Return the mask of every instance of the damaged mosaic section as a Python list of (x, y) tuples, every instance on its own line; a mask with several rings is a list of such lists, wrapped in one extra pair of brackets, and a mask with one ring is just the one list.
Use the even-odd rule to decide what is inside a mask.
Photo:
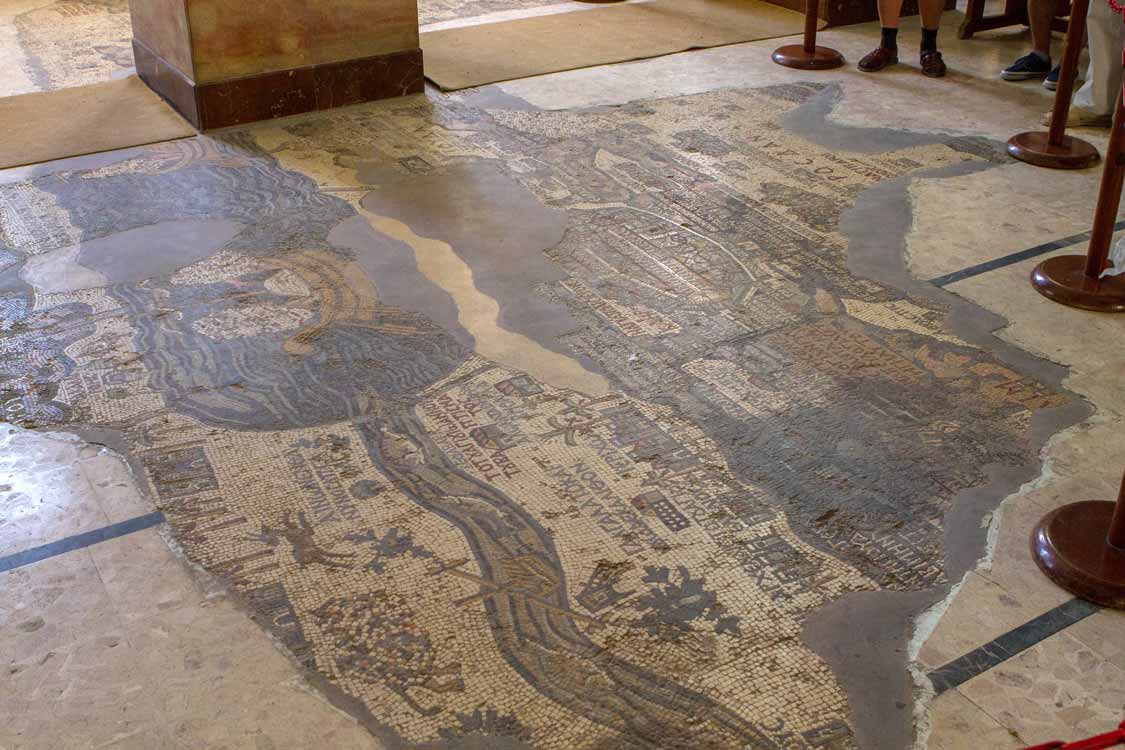
[[(784, 130), (781, 120), (818, 90), (799, 85), (712, 93), (581, 112), (484, 111), (420, 97), (149, 148), (105, 166), (50, 173), (0, 187), (0, 396), (6, 420), (32, 426), (90, 425), (119, 430), (190, 559), (228, 582), (296, 657), (357, 705), (388, 742), (451, 748), (851, 748), (848, 699), (832, 672), (800, 639), (802, 623), (850, 591), (926, 591), (945, 581), (942, 520), (960, 490), (984, 483), (986, 465), (1019, 465), (1035, 458), (1027, 430), (1032, 414), (1067, 399), (944, 329), (944, 310), (848, 272), (839, 218), (861, 192), (883, 180), (990, 156), (976, 141), (949, 140), (884, 153), (854, 154), (818, 148)], [(148, 234), (174, 239), (186, 225), (194, 233), (193, 253), (128, 254)], [(47, 272), (69, 267), (64, 284)]]

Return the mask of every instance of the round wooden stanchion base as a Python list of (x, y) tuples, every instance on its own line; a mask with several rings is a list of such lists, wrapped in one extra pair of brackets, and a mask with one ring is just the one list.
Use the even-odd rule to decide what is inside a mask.
[(1053, 145), (1048, 142), (1048, 133), (1044, 131), (1031, 131), (1015, 135), (1008, 141), (1007, 152), (1016, 159), (1037, 166), (1056, 169), (1083, 169), (1095, 165), (1100, 159), (1100, 155), (1094, 146), (1085, 141), (1064, 134), (1059, 145)]
[(773, 62), (786, 67), (805, 70), (820, 70), (831, 69), (843, 66), (845, 62), (843, 55), (834, 49), (815, 45), (814, 51), (810, 53), (801, 43), (783, 46), (775, 50), (772, 56)]
[(1125, 608), (1125, 550), (1108, 545), (1106, 537), (1116, 503), (1100, 501), (1085, 501), (1067, 505), (1053, 511), (1043, 518), (1033, 532), (1031, 541), (1032, 553), (1041, 570), (1055, 583), (1079, 597), (1108, 607)]
[(1039, 293), (1058, 303), (1077, 308), (1099, 312), (1125, 312), (1125, 274), (1093, 279), (1085, 275), (1086, 257), (1079, 255), (1064, 255), (1050, 258), (1037, 265), (1031, 273), (1031, 284)]

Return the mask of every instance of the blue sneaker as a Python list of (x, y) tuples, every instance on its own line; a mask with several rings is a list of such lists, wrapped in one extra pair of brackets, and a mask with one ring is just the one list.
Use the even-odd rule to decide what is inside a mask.
[(1050, 72), (1044, 80), (1043, 83), (1044, 88), (1053, 91), (1057, 90), (1060, 69), (1057, 64)]
[(1035, 78), (1042, 78), (1048, 76), (1051, 70), (1051, 62), (1049, 58), (1045, 58), (1033, 52), (1019, 58), (1011, 65), (1001, 72), (1001, 78), (1010, 81), (1020, 81)]

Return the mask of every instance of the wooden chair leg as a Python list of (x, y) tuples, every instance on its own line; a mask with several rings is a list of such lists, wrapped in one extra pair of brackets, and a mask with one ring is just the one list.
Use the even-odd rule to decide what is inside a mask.
[(985, 4), (984, 0), (967, 0), (965, 18), (958, 31), (958, 37), (961, 39), (970, 39), (978, 28), (983, 18), (984, 8)]
[(1068, 20), (1071, 13), (1071, 4), (1070, 0), (1057, 0), (1055, 12), (1052, 22), (1052, 30), (1065, 33), (1068, 27)]
[(970, 39), (977, 32), (1020, 25), (1028, 25), (1027, 0), (1006, 0), (1003, 13), (984, 17), (984, 0), (968, 0), (966, 10), (966, 17), (959, 29), (958, 36), (962, 39)]
[(1004, 10), (1002, 17), (1013, 25), (1029, 25), (1029, 20), (1027, 4), (1027, 0), (1006, 0)]

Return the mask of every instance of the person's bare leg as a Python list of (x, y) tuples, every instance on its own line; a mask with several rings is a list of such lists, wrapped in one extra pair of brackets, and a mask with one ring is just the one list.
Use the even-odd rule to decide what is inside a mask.
[(889, 29), (897, 29), (899, 22), (903, 0), (878, 0), (878, 11), (881, 27)]
[(939, 27), (944, 7), (944, 0), (920, 0), (920, 11), (922, 19), (922, 27), (925, 29), (935, 30)]
[(1051, 57), (1050, 48), (1052, 24), (1057, 6), (1057, 0), (1027, 0), (1027, 10), (1032, 40), (1033, 50), (1049, 60)]
[[(1027, 11), (1032, 40), (1032, 51), (1016, 60), (1001, 72), (1001, 79), (1013, 81), (1019, 81), (1035, 78), (1047, 78), (1048, 82), (1044, 84), (1050, 88), (1051, 57), (1050, 53), (1051, 29), (1058, 0), (1027, 0)], [(1096, 3), (1104, 0), (1095, 0)]]
[(897, 36), (899, 19), (903, 0), (878, 0), (878, 8), (881, 25), (881, 38), (879, 46), (874, 50), (863, 57), (857, 65), (860, 70), (866, 72), (875, 72), (898, 62), (897, 45)]

